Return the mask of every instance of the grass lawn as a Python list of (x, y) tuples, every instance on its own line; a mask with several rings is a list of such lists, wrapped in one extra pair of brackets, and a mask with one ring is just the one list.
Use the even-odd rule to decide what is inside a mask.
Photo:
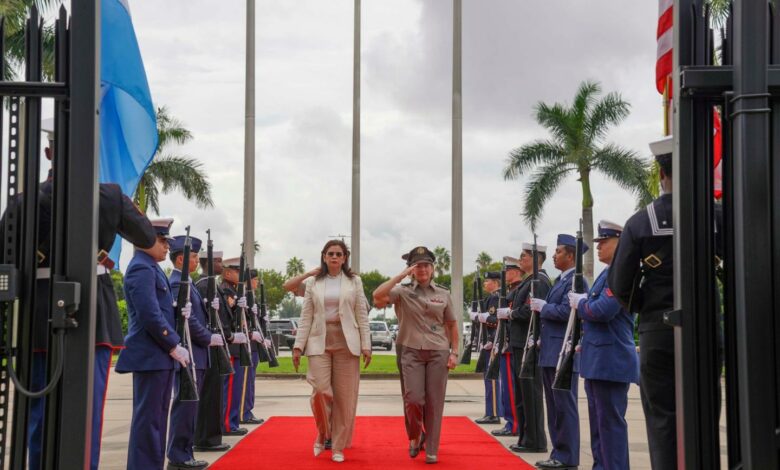
[[(365, 370), (362, 366), (362, 357), (361, 360), (361, 374), (368, 375), (397, 374), (396, 355), (374, 355), (370, 364)], [(267, 363), (259, 363), (257, 370), (257, 374), (296, 374), (292, 364), (292, 357), (282, 357), (278, 359), (279, 363), (279, 367), (273, 368), (269, 368)], [(460, 365), (453, 371), (465, 373), (473, 373), (476, 365), (476, 359), (469, 365)], [(301, 358), (301, 364), (299, 368), (298, 374), (306, 374), (308, 364), (306, 356)]]

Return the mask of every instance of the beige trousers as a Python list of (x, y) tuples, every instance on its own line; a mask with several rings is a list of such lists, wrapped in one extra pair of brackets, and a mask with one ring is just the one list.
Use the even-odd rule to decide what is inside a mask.
[(348, 348), (340, 323), (326, 323), (326, 346), (324, 354), (308, 356), (308, 367), (307, 380), (312, 386), (311, 406), (320, 439), (331, 439), (333, 451), (341, 452), (345, 448), (350, 446), (355, 418), (360, 376), (359, 357), (352, 355)]
[(444, 350), (421, 350), (403, 347), (400, 359), (406, 430), (410, 441), (418, 438), (421, 432), (425, 432), (425, 454), (436, 455), (438, 450), (448, 375), (447, 363), (450, 351)]

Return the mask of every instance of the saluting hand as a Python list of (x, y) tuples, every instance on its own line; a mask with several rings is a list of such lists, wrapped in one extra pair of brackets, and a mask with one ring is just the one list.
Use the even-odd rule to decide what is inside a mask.
[(401, 280), (406, 277), (411, 276), (416, 266), (416, 264), (412, 264), (414, 265), (409, 266), (402, 271), (397, 277), (401, 279)]
[(307, 275), (307, 277), (315, 276), (319, 274), (321, 272), (321, 268), (319, 266), (315, 268), (306, 273)]
[(364, 365), (364, 369), (366, 369), (371, 362), (372, 357), (372, 353), (370, 349), (365, 349), (361, 351), (363, 359)]

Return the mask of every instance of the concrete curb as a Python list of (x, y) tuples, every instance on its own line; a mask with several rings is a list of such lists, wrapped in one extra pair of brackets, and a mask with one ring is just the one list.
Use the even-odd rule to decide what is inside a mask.
[[(306, 374), (283, 374), (265, 373), (256, 375), (256, 380), (297, 379), (306, 380)], [(361, 380), (383, 380), (400, 379), (400, 374), (396, 373), (390, 373), (386, 374), (361, 374)], [(449, 373), (449, 379), (465, 379), (470, 380), (483, 379), (483, 375), (480, 373), (457, 373)]]

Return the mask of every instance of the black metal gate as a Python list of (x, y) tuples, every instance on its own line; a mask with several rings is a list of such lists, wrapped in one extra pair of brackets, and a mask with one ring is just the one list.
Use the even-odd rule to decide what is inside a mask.
[[(51, 317), (47, 366), (48, 381), (53, 389), (46, 395), (45, 436), (43, 442), (43, 468), (89, 468), (92, 407), (95, 323), (95, 265), (97, 222), (97, 117), (99, 101), (99, 0), (72, 0), (72, 17), (61, 7), (55, 26), (55, 69), (53, 82), (42, 81), (42, 25), (38, 12), (31, 8), (25, 31), (24, 82), (4, 82), (0, 63), (0, 106), (8, 110), (7, 136), (0, 132), (0, 145), (8, 144), (8, 161), (0, 169), (0, 179), (5, 176), (5, 217), (0, 270), (0, 358), (3, 364), (0, 373), (0, 459), (14, 469), (26, 468), (30, 399), (30, 391), (32, 348), (32, 316), (38, 300), (47, 303)], [(39, 185), (42, 98), (55, 101), (55, 139), (51, 221), (40, 216)], [(41, 241), (51, 238), (47, 263), (50, 271), (50, 287), (48, 298), (35, 295)], [(38, 227), (43, 219), (50, 228), (49, 237), (41, 237)], [(5, 58), (4, 35), (0, 29), (0, 54)], [(12, 403), (13, 413), (9, 429), (8, 413)], [(4, 455), (7, 444), (11, 455)], [(0, 131), (4, 128), (0, 114)]]

